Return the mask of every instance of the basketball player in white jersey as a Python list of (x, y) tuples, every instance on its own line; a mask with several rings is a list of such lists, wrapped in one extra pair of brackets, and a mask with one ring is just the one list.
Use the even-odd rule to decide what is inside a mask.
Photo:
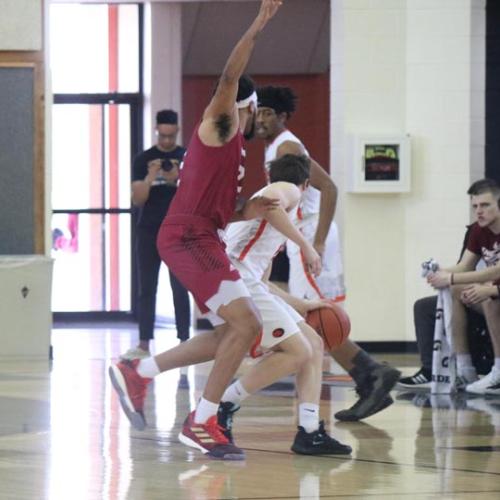
[[(270, 196), (280, 201), (280, 206), (262, 218), (230, 224), (226, 234), (226, 251), (233, 265), (239, 273), (262, 317), (263, 327), (260, 347), (266, 354), (238, 380), (228, 387), (222, 398), (218, 413), (218, 422), (225, 430), (226, 437), (232, 442), (232, 417), (246, 397), (290, 374), (296, 373), (296, 383), (299, 406), (299, 426), (292, 448), (295, 453), (310, 455), (335, 454), (347, 455), (351, 453), (351, 448), (340, 443), (328, 435), (319, 419), (319, 408), (322, 379), (323, 341), (298, 312), (277, 295), (272, 293), (266, 277), (274, 256), (288, 239), (295, 242), (299, 246), (312, 273), (318, 275), (321, 268), (320, 256), (303, 236), (291, 219), (294, 215), (309, 178), (309, 161), (305, 156), (285, 155), (270, 164), (270, 177), (271, 183), (253, 196)], [(307, 311), (327, 305), (328, 301), (295, 299), (275, 286), (274, 290), (293, 304), (305, 315)]]
[[(318, 163), (311, 158), (310, 186), (306, 189), (298, 213), (300, 231), (322, 256), (323, 269), (319, 277), (315, 278), (304, 265), (300, 249), (295, 245), (287, 242), (287, 251), (290, 262), (289, 290), (291, 294), (297, 297), (314, 298), (329, 298), (340, 302), (344, 297), (343, 276), (340, 255), (340, 247), (336, 225), (333, 221), (337, 196), (337, 190), (331, 178)], [(359, 398), (351, 408), (337, 412), (334, 416), (340, 420), (360, 420), (380, 411), (393, 403), (389, 393), (399, 379), (400, 372), (394, 368), (378, 363), (352, 341), (348, 339), (340, 347), (330, 353), (334, 358), (353, 378)], [(266, 148), (265, 153), (266, 166), (275, 159), (287, 154), (310, 156), (298, 137), (287, 129), (286, 123), (296, 107), (296, 97), (291, 89), (287, 87), (265, 86), (258, 89), (259, 103), (256, 126), (256, 135), (264, 140)]]

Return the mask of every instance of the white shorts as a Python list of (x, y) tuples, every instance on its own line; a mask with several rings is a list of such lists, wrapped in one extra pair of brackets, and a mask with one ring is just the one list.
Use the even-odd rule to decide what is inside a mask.
[[(290, 293), (296, 297), (309, 299), (328, 298), (343, 302), (345, 298), (345, 289), (339, 237), (336, 223), (332, 221), (325, 244), (325, 250), (322, 261), (322, 273), (317, 277), (313, 277), (304, 266), (299, 246), (288, 240), (286, 246), (290, 264), (289, 287)], [(308, 242), (313, 243), (318, 222), (319, 214), (313, 214), (305, 217), (299, 223), (299, 228)]]
[(202, 316), (207, 318), (214, 327), (219, 326), (225, 323), (224, 319), (217, 315), (215, 311), (218, 311), (219, 307), (228, 305), (232, 301), (237, 299), (251, 296), (242, 279), (234, 281), (225, 280), (221, 282), (218, 292), (208, 300), (205, 302), (210, 311)]
[(271, 293), (267, 285), (251, 274), (244, 264), (237, 261), (232, 262), (240, 274), (242, 279), (250, 293), (251, 298), (260, 312), (263, 323), (262, 339), (260, 343), (261, 347), (269, 349), (301, 331), (298, 324), (305, 319), (281, 298)]
[[(279, 297), (271, 293), (266, 285), (253, 277), (246, 277), (242, 276), (243, 281), (250, 293), (250, 296), (260, 313), (263, 323), (262, 337), (259, 345), (266, 350), (272, 348), (293, 335), (300, 332), (299, 322), (306, 321), (302, 316), (283, 300)], [(225, 320), (211, 311), (203, 316), (208, 319), (214, 327), (224, 324)], [(235, 266), (242, 275), (241, 266), (235, 263)]]

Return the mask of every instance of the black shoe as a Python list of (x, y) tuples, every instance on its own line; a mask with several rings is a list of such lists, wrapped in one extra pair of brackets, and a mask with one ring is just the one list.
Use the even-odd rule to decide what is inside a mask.
[(324, 428), (324, 422), (320, 421), (319, 429), (308, 434), (303, 427), (298, 426), (298, 431), (293, 444), (291, 450), (298, 454), (307, 455), (323, 455), (330, 454), (347, 455), (351, 454), (352, 450), (350, 446), (344, 445), (339, 442), (328, 435)]
[(218, 423), (223, 429), (222, 431), (225, 437), (232, 443), (234, 442), (232, 434), (233, 418), (234, 413), (240, 409), (240, 406), (234, 404), (230, 402), (221, 402), (218, 409), (217, 416)]
[(415, 389), (430, 389), (431, 383), (431, 370), (422, 367), (419, 371), (412, 376), (400, 378), (398, 384), (398, 388)]
[(366, 381), (356, 387), (356, 391), (359, 396), (358, 400), (351, 408), (337, 412), (334, 416), (339, 420), (344, 421), (356, 421), (370, 416), (386, 408), (391, 405), (393, 401), (389, 394), (399, 379), (402, 372), (386, 365), (378, 365), (370, 371)]

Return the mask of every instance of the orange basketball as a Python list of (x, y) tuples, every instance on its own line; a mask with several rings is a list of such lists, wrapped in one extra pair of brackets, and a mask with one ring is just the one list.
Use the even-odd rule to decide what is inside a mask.
[(325, 307), (313, 310), (308, 312), (306, 320), (309, 325), (324, 339), (325, 345), (325, 350), (330, 351), (338, 347), (346, 340), (350, 332), (350, 320), (343, 308), (332, 302), (333, 308)]

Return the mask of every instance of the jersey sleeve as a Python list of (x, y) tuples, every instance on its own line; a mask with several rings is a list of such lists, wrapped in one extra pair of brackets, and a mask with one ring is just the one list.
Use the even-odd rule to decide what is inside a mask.
[(480, 227), (475, 223), (471, 228), (468, 237), (466, 245), (467, 250), (468, 250), (476, 255), (480, 256), (482, 255), (481, 250), (480, 231)]

